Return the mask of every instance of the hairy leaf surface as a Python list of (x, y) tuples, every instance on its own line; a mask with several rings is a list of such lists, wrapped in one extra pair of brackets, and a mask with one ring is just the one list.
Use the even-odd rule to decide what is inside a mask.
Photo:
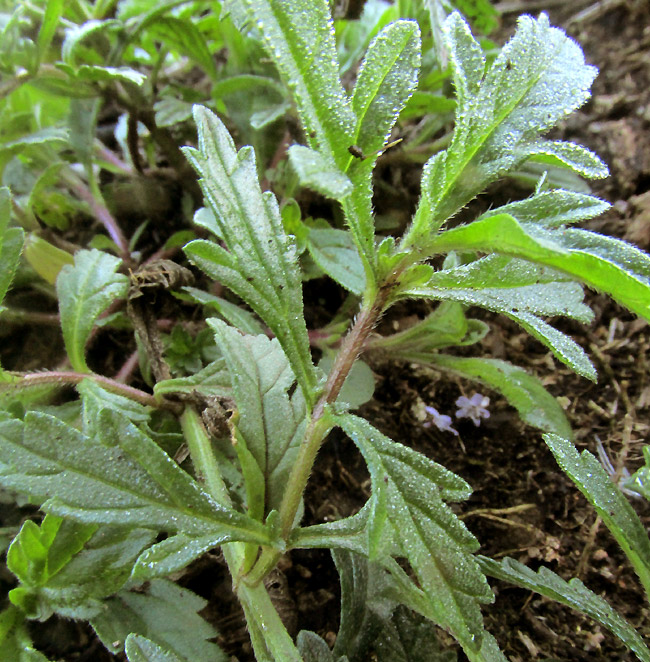
[(586, 65), (580, 47), (561, 30), (550, 26), (545, 13), (537, 19), (527, 16), (519, 17), (517, 33), (504, 47), (487, 71), (481, 49), (458, 12), (453, 12), (445, 22), (445, 33), (458, 100), (454, 136), (449, 148), (431, 158), (425, 166), (422, 179), (422, 195), (413, 227), (403, 242), (408, 244), (436, 229), (490, 183), (533, 156), (545, 155), (589, 177), (605, 177), (608, 171), (600, 159), (585, 149), (573, 144), (552, 142), (539, 137), (566, 115), (582, 105), (589, 96), (589, 89), (597, 72), (594, 67)]
[(390, 440), (364, 420), (351, 415), (343, 415), (336, 418), (338, 424), (358, 446), (369, 468), (373, 489), (372, 501), (373, 505), (369, 523), (369, 548), (371, 557), (381, 555), (390, 540), (399, 545), (407, 558), (425, 594), (433, 617), (437, 624), (450, 629), (465, 649), (476, 652), (480, 648), (483, 626), (479, 603), (493, 601), (493, 595), (472, 553), (478, 549), (478, 542), (443, 501), (468, 498), (470, 487), (460, 478), (420, 454)]
[(286, 354), (307, 402), (311, 402), (316, 379), (311, 357), (303, 310), (302, 286), (294, 243), (284, 232), (276, 199), (271, 193), (262, 193), (258, 182), (253, 149), (248, 146), (237, 152), (231, 137), (222, 122), (206, 108), (196, 107), (194, 113), (199, 132), (199, 150), (185, 148), (186, 155), (201, 177), (201, 186), (228, 250), (214, 242), (198, 240), (189, 243), (184, 249), (190, 260), (227, 286), (253, 308), (276, 335)]
[(90, 622), (106, 647), (113, 653), (121, 653), (128, 635), (135, 634), (146, 638), (174, 655), (183, 662), (196, 662), (204, 660), (212, 662), (224, 662), (228, 659), (217, 645), (208, 641), (218, 635), (214, 628), (196, 613), (205, 608), (207, 601), (188, 590), (168, 580), (154, 579), (145, 590), (139, 592), (123, 591), (106, 601), (107, 608)]
[(24, 429), (20, 421), (8, 420), (0, 422), (0, 484), (44, 500), (43, 509), (56, 515), (73, 517), (81, 522), (137, 526), (171, 532), (181, 531), (191, 535), (214, 534), (228, 534), (234, 539), (269, 543), (263, 527), (242, 514), (218, 506), (208, 494), (146, 435), (116, 414), (104, 409), (100, 414), (102, 434), (101, 444), (91, 440), (75, 429), (48, 415), (30, 412), (26, 415)]
[(264, 336), (244, 336), (237, 330), (216, 319), (207, 321), (212, 327), (229, 369), (238, 416), (235, 424), (238, 434), (236, 447), (245, 475), (246, 457), (251, 456), (256, 466), (255, 473), (262, 479), (256, 481), (254, 475), (246, 476), (246, 487), (250, 499), (254, 497), (256, 503), (248, 503), (250, 515), (260, 520), (272, 510), (279, 508), (288, 476), (294, 463), (305, 426), (305, 409), (302, 394), (298, 390), (290, 397), (288, 393), (295, 379), (286, 357), (277, 341)]
[(114, 300), (126, 296), (129, 278), (116, 272), (122, 262), (118, 258), (98, 250), (79, 250), (74, 257), (74, 266), (67, 265), (62, 268), (56, 282), (62, 328), (66, 350), (73, 368), (79, 372), (89, 372), (85, 356), (85, 346), (97, 318)]
[(536, 572), (512, 558), (505, 558), (499, 561), (484, 557), (479, 557), (480, 566), (489, 576), (507, 581), (519, 586), (538, 593), (587, 615), (608, 629), (615, 635), (644, 662), (650, 662), (650, 652), (639, 635), (626, 620), (621, 617), (605, 600), (590, 590), (576, 577), (567, 582), (546, 567), (542, 567)]
[(543, 437), (560, 466), (594, 507), (631, 562), (643, 585), (647, 595), (650, 596), (650, 541), (646, 530), (638, 516), (630, 504), (610, 478), (599, 461), (588, 451), (578, 452), (573, 443), (554, 434), (547, 434)]
[(129, 634), (126, 639), (125, 650), (129, 662), (184, 662), (178, 656), (143, 636), (135, 634)]
[(19, 228), (8, 228), (11, 210), (11, 195), (9, 189), (1, 186), (0, 191), (0, 313), (4, 308), (2, 302), (10, 286), (17, 269), (24, 241), (24, 231)]

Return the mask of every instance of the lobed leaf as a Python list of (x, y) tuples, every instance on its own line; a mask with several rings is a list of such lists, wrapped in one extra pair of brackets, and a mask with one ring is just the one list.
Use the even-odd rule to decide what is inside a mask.
[(88, 438), (75, 429), (48, 415), (32, 412), (26, 413), (24, 428), (19, 420), (0, 421), (0, 484), (45, 501), (42, 507), (46, 512), (88, 523), (136, 526), (167, 532), (183, 532), (191, 535), (226, 534), (237, 540), (249, 540), (264, 544), (270, 542), (263, 526), (244, 515), (217, 505), (207, 493), (147, 436), (117, 414), (105, 409), (100, 414), (102, 435), (101, 444)]
[[(121, 589), (130, 577), (135, 561), (145, 547), (151, 544), (157, 534), (149, 529), (131, 529), (121, 526), (103, 526), (88, 540), (88, 536), (71, 535), (77, 529), (83, 533), (82, 525), (69, 520), (65, 520), (54, 541), (53, 549), (48, 560), (59, 560), (59, 566), (54, 573), (54, 565), (48, 575), (36, 583), (24, 583), (10, 593), (10, 599), (33, 618), (46, 619), (54, 612), (66, 618), (87, 619), (93, 617), (105, 609), (103, 599)], [(93, 532), (97, 527), (90, 525), (89, 532)]]
[[(244, 472), (249, 499), (248, 508), (252, 517), (261, 520), (272, 511), (279, 508), (289, 474), (296, 458), (306, 425), (304, 401), (299, 390), (290, 397), (289, 393), (295, 379), (285, 355), (277, 340), (262, 336), (243, 336), (235, 329), (216, 319), (209, 319), (208, 323), (215, 333), (217, 343), (225, 358), (232, 382), (233, 396), (237, 407), (236, 430), (237, 450)], [(253, 474), (247, 476), (245, 468), (249, 453), (254, 463)]]
[(66, 265), (60, 270), (56, 283), (62, 330), (67, 353), (74, 370), (81, 372), (89, 372), (85, 356), (85, 346), (97, 318), (114, 300), (126, 296), (129, 278), (116, 272), (122, 262), (118, 258), (98, 250), (79, 250), (74, 256), (74, 266)]
[(320, 153), (330, 165), (344, 171), (349, 159), (348, 147), (354, 143), (354, 130), (356, 119), (339, 78), (337, 57), (331, 18), (326, 0), (227, 0), (223, 5), (236, 16), (241, 5), (245, 7), (247, 19), (263, 34), (265, 47), (275, 62), (282, 77), (294, 96), (309, 147)]
[(425, 166), (422, 178), (422, 197), (416, 213), (414, 224), (403, 240), (404, 246), (416, 243), (436, 229), (490, 183), (518, 166), (531, 157), (562, 164), (590, 177), (605, 177), (608, 169), (597, 156), (577, 145), (543, 140), (540, 136), (588, 99), (590, 86), (597, 72), (596, 68), (586, 65), (580, 47), (559, 29), (550, 26), (545, 13), (537, 19), (525, 15), (519, 18), (517, 31), (487, 70), (479, 46), (458, 12), (453, 12), (445, 22), (445, 32), (458, 99), (455, 130), (450, 148), (432, 157)]
[(508, 214), (500, 214), (457, 227), (439, 235), (428, 244), (432, 252), (447, 252), (451, 250), (492, 252), (519, 258), (547, 266), (565, 273), (571, 277), (607, 294), (636, 314), (650, 320), (650, 256), (631, 245), (619, 240), (583, 230), (569, 229), (554, 231), (521, 225), (516, 219)]
[[(131, 660), (133, 635), (137, 636), (139, 641), (149, 641), (144, 650), (153, 650), (158, 647), (182, 662), (196, 662), (204, 660), (212, 662), (225, 662), (228, 658), (217, 645), (209, 641), (219, 635), (214, 628), (197, 614), (207, 606), (207, 601), (188, 590), (168, 580), (154, 578), (148, 586), (138, 592), (124, 591), (106, 601), (106, 609), (92, 620), (91, 624), (106, 647), (114, 654), (122, 651), (127, 643), (127, 653)], [(162, 657), (161, 660), (175, 659)]]
[(246, 146), (237, 154), (232, 138), (221, 121), (208, 110), (197, 106), (193, 112), (199, 131), (199, 150), (185, 148), (186, 155), (201, 177), (200, 184), (228, 250), (215, 243), (202, 240), (191, 241), (184, 249), (189, 259), (212, 277), (218, 279), (244, 300), (273, 331), (285, 352), (307, 402), (311, 404), (316, 381), (315, 370), (312, 363), (303, 311), (302, 286), (294, 244), (284, 232), (276, 199), (271, 193), (261, 193), (252, 148)]
[(650, 652), (639, 635), (626, 620), (621, 617), (605, 600), (590, 590), (579, 579), (574, 578), (567, 582), (546, 567), (542, 567), (536, 572), (512, 558), (505, 558), (499, 561), (485, 557), (479, 557), (479, 562), (484, 572), (489, 576), (506, 581), (526, 589), (533, 591), (587, 615), (608, 629), (617, 637), (644, 662), (650, 662)]
[(134, 634), (129, 634), (126, 639), (125, 646), (125, 651), (129, 662), (184, 662), (180, 658), (173, 653), (150, 640), (140, 635)]
[(154, 387), (154, 394), (158, 397), (174, 393), (185, 393), (190, 394), (196, 391), (204, 396), (223, 397), (230, 397), (232, 393), (231, 381), (224, 358), (218, 358), (194, 374), (186, 377), (174, 378), (157, 382)]
[(647, 594), (650, 598), (650, 541), (646, 530), (635, 511), (605, 471), (601, 463), (588, 451), (578, 452), (572, 442), (554, 434), (545, 434), (543, 438), (555, 456), (556, 461), (596, 510), (631, 562)]
[(478, 542), (443, 501), (468, 498), (470, 489), (463, 480), (420, 454), (387, 438), (364, 420), (348, 414), (336, 417), (336, 422), (358, 446), (369, 468), (373, 488), (372, 505), (368, 529), (368, 544), (371, 558), (381, 555), (389, 540), (401, 547), (401, 554), (407, 558), (424, 593), (433, 619), (440, 626), (448, 628), (470, 654), (480, 650), (483, 626), (479, 603), (493, 601), (493, 595), (472, 553), (478, 548)]

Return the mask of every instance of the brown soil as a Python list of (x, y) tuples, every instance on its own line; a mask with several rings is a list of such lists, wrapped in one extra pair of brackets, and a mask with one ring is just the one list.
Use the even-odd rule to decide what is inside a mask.
[[(598, 525), (592, 508), (559, 469), (537, 431), (521, 423), (513, 409), (495, 393), (490, 393), (490, 418), (477, 428), (471, 422), (458, 424), (459, 438), (421, 425), (412, 411), (419, 399), (451, 415), (458, 395), (474, 393), (473, 386), (418, 365), (372, 365), (377, 377), (376, 398), (359, 412), (393, 439), (412, 446), (468, 480), (475, 492), (457, 511), (482, 543), (481, 553), (494, 558), (509, 555), (535, 568), (543, 563), (567, 579), (578, 575), (592, 590), (603, 596), (645, 636), (650, 636), (650, 612), (634, 572), (606, 528)], [(562, 25), (581, 43), (588, 60), (600, 69), (591, 103), (568, 119), (560, 135), (593, 148), (611, 167), (611, 178), (593, 185), (594, 193), (614, 203), (611, 211), (586, 226), (596, 231), (627, 239), (647, 251), (650, 247), (650, 8), (646, 1), (593, 2), (606, 10), (583, 15), (587, 2), (533, 2), (521, 2), (521, 11), (535, 13), (548, 6), (552, 23)], [(641, 450), (650, 430), (650, 382), (648, 378), (649, 324), (636, 319), (604, 296), (588, 293), (588, 301), (597, 315), (590, 327), (558, 321), (591, 354), (600, 375), (597, 385), (580, 378), (556, 363), (550, 353), (508, 321), (472, 310), (490, 322), (492, 331), (471, 353), (505, 359), (538, 375), (553, 394), (561, 398), (575, 431), (577, 446), (595, 452), (598, 436), (615, 464), (633, 471), (642, 463)], [(603, 661), (636, 659), (619, 641), (594, 622), (535, 594), (495, 581), (496, 603), (484, 609), (486, 624), (512, 662), (527, 660)], [(340, 435), (333, 435), (319, 458), (306, 498), (306, 523), (342, 518), (357, 511), (370, 494), (365, 465), (352, 444)], [(327, 551), (293, 551), (284, 568), (300, 629), (312, 629), (331, 642), (337, 630), (339, 585), (334, 567)], [(252, 659), (243, 622), (234, 601), (228, 599), (229, 584), (217, 554), (199, 560), (182, 581), (211, 602), (203, 615), (222, 631), (221, 644), (240, 662)], [(33, 628), (38, 643), (53, 657), (79, 662), (115, 659), (90, 643), (87, 628), (59, 620)], [(422, 303), (396, 308), (383, 324), (399, 323), (410, 316), (422, 317), (428, 310)], [(40, 334), (24, 334), (22, 351), (53, 357), (50, 340), (46, 351)], [(415, 172), (383, 172), (400, 183), (414, 205), (413, 193), (406, 184), (418, 180)], [(323, 283), (310, 283), (306, 289), (306, 305), (330, 296)], [(650, 506), (643, 500), (631, 500), (644, 523), (650, 524)], [(510, 33), (512, 13), (504, 16), (503, 39)], [(112, 352), (121, 345), (122, 337), (108, 340)], [(2, 360), (10, 368), (9, 352), (5, 344)], [(77, 641), (73, 651), (60, 643)], [(309, 313), (317, 319), (321, 312), (314, 307)]]

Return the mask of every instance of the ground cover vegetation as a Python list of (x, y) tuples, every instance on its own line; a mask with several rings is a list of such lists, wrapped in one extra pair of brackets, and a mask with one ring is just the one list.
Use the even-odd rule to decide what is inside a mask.
[[(549, 450), (576, 493), (582, 493), (604, 525), (635, 574), (638, 600), (650, 590), (650, 540), (638, 513), (649, 497), (650, 450), (637, 470), (625, 473), (625, 452), (613, 464), (598, 438), (598, 456), (578, 448), (565, 406), (535, 373), (482, 351), (498, 317), (507, 320), (579, 379), (595, 382), (597, 370), (570, 330), (595, 318), (584, 288), (606, 295), (642, 320), (650, 320), (650, 257), (631, 243), (579, 226), (611, 207), (585, 184), (608, 176), (606, 163), (586, 147), (547, 134), (588, 101), (597, 69), (586, 63), (581, 47), (544, 14), (521, 16), (503, 47), (488, 38), (499, 18), (488, 2), (415, 1), (332, 4), (323, 1), (241, 0), (151, 3), (137, 0), (58, 2), (5, 3), (0, 14), (0, 316), (4, 339), (0, 377), (0, 449), (6, 594), (0, 614), (0, 656), (6, 660), (127, 659), (131, 662), (186, 662), (239, 659), (309, 662), (509, 659), (483, 620), (495, 598), (494, 579), (536, 593), (589, 617), (638, 660), (650, 660), (638, 617), (631, 623), (585, 583), (508, 554), (478, 554), (481, 541), (466, 525), (462, 504), (472, 499), (472, 484), (410, 438), (390, 438), (377, 407), (376, 376), (401, 364), (465, 384), (458, 398), (415, 393), (407, 413), (421, 434), (444, 440), (462, 457), (468, 429), (500, 431), (494, 402), (506, 402)], [(340, 597), (338, 615), (321, 630), (301, 620), (285, 570), (309, 553), (330, 555)], [(320, 459), (329, 452), (363, 498), (353, 508), (319, 517), (314, 499)], [(231, 613), (241, 610), (248, 642), (233, 648), (211, 618), (204, 582), (217, 565), (232, 588)], [(381, 208), (395, 188), (379, 174), (393, 159), (417, 172), (419, 193), (397, 213)], [(77, 640), (59, 648), (42, 633), (78, 623)], [(507, 199), (481, 206), (476, 197), (503, 180), (511, 183)], [(19, 340), (26, 328), (42, 338), (37, 354)], [(618, 423), (629, 441), (633, 428), (629, 416)], [(314, 572), (297, 562), (306, 581)]]

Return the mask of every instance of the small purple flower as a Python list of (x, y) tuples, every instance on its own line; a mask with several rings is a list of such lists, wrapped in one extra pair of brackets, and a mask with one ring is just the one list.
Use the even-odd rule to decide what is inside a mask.
[(480, 426), (481, 418), (489, 418), (490, 414), (487, 408), (490, 402), (490, 398), (479, 393), (476, 393), (470, 398), (462, 396), (457, 399), (455, 404), (459, 407), (455, 414), (457, 418), (470, 418), (476, 427)]
[(430, 427), (433, 425), (442, 431), (448, 431), (458, 437), (458, 433), (451, 425), (452, 420), (450, 416), (442, 415), (433, 407), (429, 406), (425, 406), (424, 409), (431, 418), (432, 419), (423, 423), (423, 427)]

